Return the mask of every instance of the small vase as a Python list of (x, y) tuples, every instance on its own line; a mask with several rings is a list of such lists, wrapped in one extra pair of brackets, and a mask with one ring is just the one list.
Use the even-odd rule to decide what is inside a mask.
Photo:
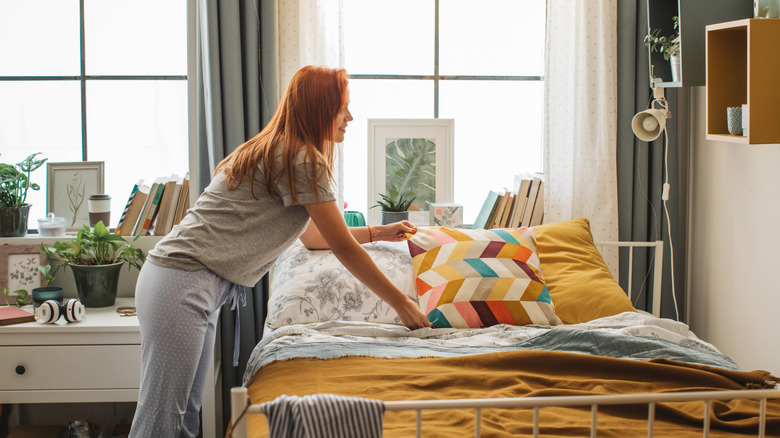
[(120, 271), (124, 264), (124, 261), (109, 265), (69, 265), (73, 272), (79, 299), (85, 307), (106, 307), (114, 305), (116, 301)]
[(381, 224), (385, 225), (405, 220), (408, 220), (409, 216), (409, 211), (398, 212), (386, 211), (381, 211)]
[(31, 205), (29, 204), (23, 204), (22, 206), (16, 207), (0, 207), (0, 237), (24, 237), (27, 233), (29, 212)]
[(670, 57), (669, 60), (671, 69), (672, 77), (672, 82), (681, 82), (681, 59), (679, 54)]
[(35, 310), (43, 303), (48, 300), (52, 300), (57, 301), (61, 306), (63, 299), (64, 293), (61, 287), (48, 286), (44, 287), (33, 288), (31, 292), (32, 300), (34, 308)]

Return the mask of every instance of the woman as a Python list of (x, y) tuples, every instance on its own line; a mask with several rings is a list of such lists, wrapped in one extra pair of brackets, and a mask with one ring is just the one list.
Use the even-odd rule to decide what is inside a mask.
[(263, 130), (228, 156), (217, 166), (213, 180), (182, 221), (151, 250), (139, 276), (136, 288), (136, 304), (141, 329), (142, 361), (140, 394), (130, 437), (159, 437), (196, 436), (199, 428), (199, 413), (208, 362), (212, 357), (218, 308), (223, 304), (244, 301), (242, 286), (252, 286), (260, 280), (282, 251), (298, 237), (309, 248), (330, 248), (343, 264), (363, 283), (396, 310), (402, 323), (410, 329), (430, 326), (420, 309), (386, 278), (360, 244), (380, 240), (398, 241), (416, 230), (407, 222), (372, 227), (348, 228), (337, 206), (331, 186), (334, 145), (343, 141), (348, 123), (352, 118), (348, 108), (347, 73), (343, 70), (309, 66), (298, 71), (292, 78), (273, 118)]

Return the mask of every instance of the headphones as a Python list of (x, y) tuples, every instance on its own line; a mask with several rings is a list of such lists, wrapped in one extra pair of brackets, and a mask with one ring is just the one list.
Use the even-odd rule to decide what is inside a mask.
[(85, 309), (82, 303), (75, 299), (69, 299), (64, 305), (60, 305), (56, 300), (48, 300), (41, 304), (35, 311), (35, 316), (38, 322), (43, 323), (54, 323), (59, 320), (60, 316), (64, 316), (67, 322), (74, 322), (83, 320), (85, 315)]

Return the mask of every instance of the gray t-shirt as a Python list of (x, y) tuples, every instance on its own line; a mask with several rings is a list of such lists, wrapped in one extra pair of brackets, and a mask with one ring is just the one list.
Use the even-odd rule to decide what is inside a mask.
[(247, 179), (236, 190), (228, 191), (225, 172), (219, 172), (180, 223), (149, 252), (147, 259), (156, 265), (190, 271), (207, 268), (229, 281), (242, 286), (254, 286), (270, 268), (280, 253), (302, 234), (308, 224), (309, 216), (303, 204), (336, 200), (327, 176), (322, 177), (317, 186), (319, 199), (315, 194), (304, 167), (304, 155), (300, 154), (295, 165), (295, 187), (299, 203), (294, 203), (285, 176), (281, 178), (274, 191), (276, 196), (270, 196), (266, 188), (262, 164), (254, 174), (254, 197)]

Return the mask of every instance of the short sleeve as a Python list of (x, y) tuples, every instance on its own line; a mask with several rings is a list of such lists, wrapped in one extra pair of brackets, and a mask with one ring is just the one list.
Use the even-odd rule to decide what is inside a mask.
[[(297, 197), (297, 202), (294, 201), (289, 188), (286, 177), (282, 177), (279, 181), (277, 190), (280, 195), (285, 206), (307, 204), (332, 201), (336, 199), (332, 185), (327, 175), (326, 169), (317, 169), (317, 173), (320, 177), (314, 189), (310, 173), (310, 165), (306, 158), (304, 152), (298, 155), (294, 168), (295, 189)], [(322, 160), (318, 160), (317, 166), (327, 166)]]

